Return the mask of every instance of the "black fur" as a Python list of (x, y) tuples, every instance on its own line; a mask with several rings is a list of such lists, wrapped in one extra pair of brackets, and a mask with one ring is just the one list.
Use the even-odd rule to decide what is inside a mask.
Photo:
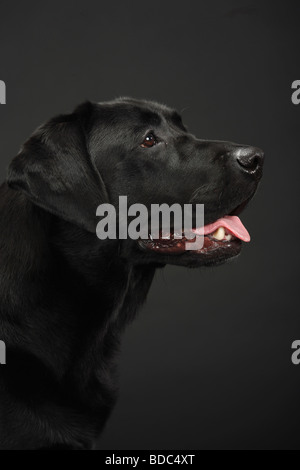
[[(170, 263), (192, 266), (217, 263), (237, 254), (239, 249), (230, 253), (220, 252), (206, 258), (191, 251), (178, 256), (162, 255), (141, 250), (137, 242), (131, 240), (101, 241), (96, 237), (96, 207), (105, 201), (117, 205), (119, 195), (128, 195), (128, 203), (180, 203), (197, 202), (206, 204), (206, 224), (232, 212), (253, 196), (261, 175), (262, 155), (259, 150), (226, 142), (211, 142), (198, 140), (187, 132), (178, 113), (164, 106), (125, 98), (101, 104), (84, 103), (71, 114), (54, 118), (37, 130), (26, 143), (10, 165), (7, 180), (0, 188), (0, 337), (7, 345), (7, 364), (0, 369), (0, 449), (89, 449), (93, 447), (104, 426), (116, 400), (116, 358), (123, 329), (132, 320), (145, 300), (157, 267)], [(255, 153), (259, 160), (255, 172), (251, 173), (237, 162), (237, 151)], [(143, 149), (140, 144), (149, 130), (157, 134), (158, 142), (153, 148)]]

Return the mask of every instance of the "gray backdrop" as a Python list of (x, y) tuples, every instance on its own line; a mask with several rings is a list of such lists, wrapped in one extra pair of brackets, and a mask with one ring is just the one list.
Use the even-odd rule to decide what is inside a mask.
[(300, 411), (299, 402), (300, 368), (291, 364), (291, 343), (300, 337), (300, 323), (298, 302), (299, 226), (299, 130), (300, 108), (291, 103), (291, 83), (299, 77), (300, 6), (298, 1), (214, 0), (210, 1), (109, 1), (60, 1), (42, 2), (35, 0), (15, 3), (2, 0), (0, 6), (0, 78), (7, 84), (7, 104), (0, 106), (0, 176), (4, 180), (7, 164), (36, 126), (56, 114), (69, 111), (85, 99), (100, 101), (123, 95), (154, 99), (183, 110), (184, 121), (193, 133), (202, 138), (229, 140), (255, 145), (264, 149), (266, 154), (265, 176), (257, 196), (242, 218), (252, 235), (253, 242), (245, 247), (238, 261), (219, 268), (198, 270), (170, 267), (158, 273), (143, 311), (124, 337), (121, 365), (121, 392), (120, 399), (100, 444), (103, 449), (250, 449), (300, 448)]

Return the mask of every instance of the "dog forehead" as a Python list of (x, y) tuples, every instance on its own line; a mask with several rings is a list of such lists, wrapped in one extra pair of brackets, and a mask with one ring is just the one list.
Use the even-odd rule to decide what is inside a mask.
[(157, 127), (164, 122), (180, 118), (180, 115), (175, 110), (170, 108), (165, 105), (152, 101), (141, 100), (130, 98), (120, 98), (112, 101), (96, 103), (95, 106), (97, 114), (100, 120), (105, 123), (117, 124), (122, 123), (129, 125), (136, 124)]
[(172, 124), (180, 127), (185, 130), (182, 122), (182, 118), (180, 114), (177, 110), (170, 107), (164, 104), (153, 101), (145, 100), (141, 100), (130, 98), (124, 97), (126, 98), (120, 98), (119, 102), (127, 104), (137, 111), (142, 113), (145, 121), (151, 122), (151, 121), (155, 124), (155, 120), (158, 128), (158, 124)]

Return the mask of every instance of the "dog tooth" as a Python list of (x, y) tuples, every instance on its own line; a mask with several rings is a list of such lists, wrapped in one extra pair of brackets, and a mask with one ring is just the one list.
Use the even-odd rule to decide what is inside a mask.
[(220, 241), (224, 239), (226, 235), (224, 227), (220, 227), (213, 233), (213, 237), (218, 240), (220, 240)]
[(231, 241), (233, 237), (231, 234), (227, 234), (225, 237), (227, 241)]

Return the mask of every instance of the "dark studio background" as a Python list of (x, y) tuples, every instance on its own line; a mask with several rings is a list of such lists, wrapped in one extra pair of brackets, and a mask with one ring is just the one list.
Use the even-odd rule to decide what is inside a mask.
[(0, 77), (7, 85), (7, 104), (0, 107), (0, 177), (4, 180), (8, 163), (17, 152), (21, 144), (39, 124), (56, 114), (69, 111), (86, 99), (101, 101), (124, 95), (158, 100), (183, 111), (184, 123), (200, 138), (230, 140), (262, 147), (266, 154), (265, 175), (258, 194), (242, 218), (252, 235), (253, 242), (245, 247), (238, 261), (215, 269), (192, 270), (170, 267), (157, 274), (146, 304), (134, 324), (128, 328), (123, 342), (120, 399), (99, 445), (105, 449), (300, 449), (300, 368), (291, 364), (291, 342), (300, 338), (299, 291), (298, 265), (300, 260), (299, 235), (300, 108), (291, 103), (291, 83), (299, 77), (300, 6), (298, 1), (215, 0), (211, 1), (109, 2), (90, 1), (12, 2), (2, 0), (0, 4)]

